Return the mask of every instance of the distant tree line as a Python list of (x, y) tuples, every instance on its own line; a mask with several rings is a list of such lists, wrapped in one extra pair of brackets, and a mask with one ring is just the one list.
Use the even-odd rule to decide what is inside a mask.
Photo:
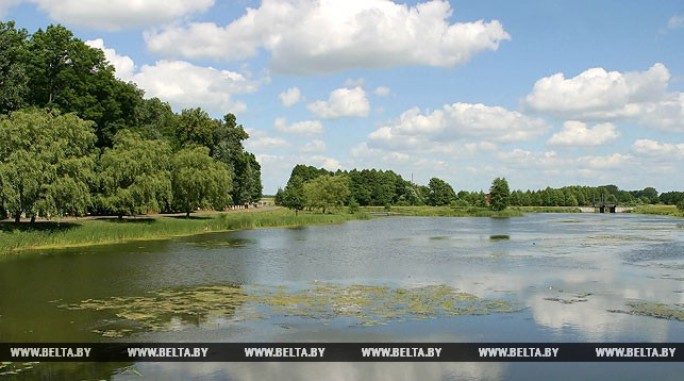
[(566, 207), (593, 206), (603, 201), (628, 206), (663, 203), (673, 205), (684, 203), (684, 192), (670, 192), (659, 195), (655, 188), (647, 187), (642, 190), (630, 191), (620, 190), (616, 185), (592, 186), (568, 186), (560, 188), (548, 188), (542, 190), (510, 191), (508, 183), (505, 178), (496, 178), (487, 193), (482, 190), (476, 192), (462, 190), (456, 193), (451, 185), (436, 177), (429, 180), (428, 186), (418, 185), (404, 179), (394, 172), (371, 169), (344, 171), (331, 171), (303, 165), (296, 165), (293, 169), (285, 187), (277, 191), (275, 202), (279, 204), (298, 211), (306, 208), (326, 211), (332, 207), (345, 205), (353, 209), (359, 206), (428, 205), (434, 206), (473, 207), (488, 207), (494, 210), (502, 210), (509, 206), (562, 206)]
[[(427, 186), (415, 184), (406, 180), (391, 170), (386, 171), (373, 169), (342, 171), (331, 171), (303, 165), (295, 165), (286, 186), (276, 192), (275, 203), (297, 211), (305, 209), (317, 209), (324, 212), (334, 207), (347, 206), (353, 211), (360, 206), (418, 206), (422, 205), (441, 206), (465, 206), (484, 207), (491, 206), (484, 191), (476, 192), (461, 191), (457, 194), (449, 184), (438, 178), (432, 178)], [(505, 179), (497, 179), (493, 184), (493, 193), (500, 196), (494, 208), (506, 208), (509, 194), (508, 185)]]
[(18, 222), (22, 215), (34, 220), (38, 216), (83, 215), (87, 213), (129, 215), (150, 211), (182, 211), (187, 213), (200, 207), (220, 209), (228, 205), (256, 202), (262, 195), (261, 168), (254, 155), (245, 151), (243, 143), (249, 136), (232, 113), (214, 120), (202, 108), (184, 109), (180, 114), (174, 113), (169, 104), (155, 98), (145, 100), (143, 92), (133, 83), (116, 80), (114, 69), (100, 49), (89, 47), (63, 26), (53, 24), (30, 35), (26, 30), (16, 28), (14, 22), (0, 22), (0, 219), (10, 215)]

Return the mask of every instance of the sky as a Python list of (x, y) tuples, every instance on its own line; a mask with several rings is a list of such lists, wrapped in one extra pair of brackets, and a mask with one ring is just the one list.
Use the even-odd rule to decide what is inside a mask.
[(659, 192), (684, 191), (684, 1), (564, 0), (527, 1), (251, 0), (0, 0), (0, 17), (32, 32), (52, 24), (63, 24), (89, 45), (103, 49), (120, 79), (134, 82), (149, 96), (166, 100), (178, 112), (185, 108), (201, 107), (216, 119), (233, 112), (251, 136), (245, 145), (260, 161), (265, 194), (272, 194), (285, 185), (294, 165), (302, 164), (331, 169), (373, 168), (393, 171), (421, 185), (434, 176), (449, 182), (455, 190), (486, 191), (495, 177), (505, 177), (512, 189), (542, 189), (550, 186), (615, 184), (622, 189), (637, 190), (653, 185)]

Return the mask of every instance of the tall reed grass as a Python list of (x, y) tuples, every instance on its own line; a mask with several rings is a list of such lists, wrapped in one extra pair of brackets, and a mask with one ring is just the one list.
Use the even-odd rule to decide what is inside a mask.
[(364, 214), (313, 214), (301, 212), (297, 215), (285, 208), (261, 212), (231, 212), (207, 215), (194, 215), (189, 218), (164, 216), (129, 218), (119, 220), (115, 218), (87, 219), (65, 222), (38, 222), (32, 226), (27, 223), (16, 225), (12, 222), (0, 222), (0, 255), (31, 249), (41, 249), (86, 246), (117, 243), (140, 240), (153, 240), (213, 232), (273, 227), (288, 227), (295, 226), (340, 223), (354, 219), (365, 219), (369, 217)]

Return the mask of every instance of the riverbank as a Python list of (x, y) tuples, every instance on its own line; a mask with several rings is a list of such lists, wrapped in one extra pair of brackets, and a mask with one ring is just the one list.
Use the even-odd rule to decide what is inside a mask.
[[(519, 217), (529, 213), (581, 213), (580, 208), (562, 207), (514, 207), (498, 212), (485, 208), (468, 207), (464, 208), (421, 206), (393, 206), (388, 209), (381, 207), (361, 207), (357, 214), (349, 214), (346, 209), (339, 209), (336, 214), (324, 214), (308, 212), (301, 212), (297, 215), (292, 211), (280, 207), (194, 214), (187, 218), (183, 215), (161, 215), (122, 218), (100, 217), (62, 220), (58, 221), (38, 221), (32, 225), (25, 221), (18, 225), (9, 220), (0, 221), (0, 257), (27, 250), (54, 249), (112, 244), (135, 241), (162, 240), (177, 237), (207, 233), (275, 227), (287, 227), (341, 223), (352, 220), (367, 219), (377, 215), (394, 216), (451, 217), (491, 217), (496, 218)], [(631, 213), (674, 216), (682, 218), (682, 213), (673, 206), (657, 205), (636, 207)]]
[(135, 241), (156, 240), (207, 233), (273, 227), (287, 227), (341, 223), (349, 220), (370, 218), (365, 214), (318, 214), (301, 212), (297, 215), (293, 212), (283, 208), (270, 208), (266, 209), (253, 209), (218, 213), (194, 214), (187, 218), (175, 215), (171, 216), (161, 215), (125, 218), (120, 220), (116, 218), (91, 218), (56, 221), (38, 221), (32, 225), (27, 222), (17, 225), (10, 221), (0, 222), (0, 256), (11, 254), (26, 250), (53, 249), (111, 244)]
[(515, 208), (508, 208), (505, 210), (497, 212), (487, 208), (474, 207), (458, 208), (447, 206), (391, 206), (389, 209), (381, 206), (370, 206), (368, 207), (361, 207), (359, 211), (369, 214), (384, 214), (402, 216), (440, 217), (519, 217), (525, 215), (523, 210)]

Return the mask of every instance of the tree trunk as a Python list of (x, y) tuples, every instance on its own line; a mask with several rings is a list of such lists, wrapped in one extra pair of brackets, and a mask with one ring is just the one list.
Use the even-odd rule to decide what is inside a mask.
[(186, 214), (186, 218), (189, 218), (190, 214), (190, 211), (187, 211)]
[(14, 222), (17, 224), (21, 223), (20, 222), (21, 216), (21, 212), (15, 212), (14, 217)]
[(35, 214), (31, 216), (30, 223), (32, 226), (35, 223), (36, 219), (36, 215)]

